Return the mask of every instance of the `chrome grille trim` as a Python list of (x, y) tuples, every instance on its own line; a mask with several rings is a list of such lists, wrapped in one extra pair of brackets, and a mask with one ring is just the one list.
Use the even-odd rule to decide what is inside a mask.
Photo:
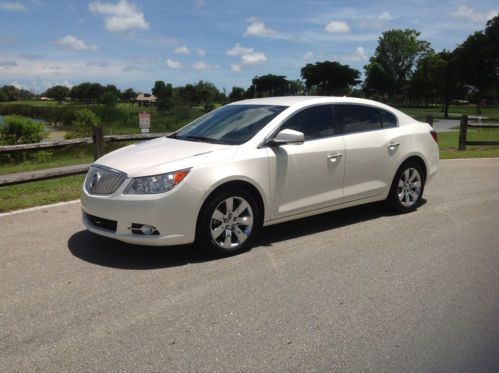
[(126, 180), (127, 176), (125, 173), (103, 166), (97, 165), (92, 165), (89, 169), (85, 179), (85, 189), (89, 194), (100, 195), (108, 195), (114, 193), (123, 183)]

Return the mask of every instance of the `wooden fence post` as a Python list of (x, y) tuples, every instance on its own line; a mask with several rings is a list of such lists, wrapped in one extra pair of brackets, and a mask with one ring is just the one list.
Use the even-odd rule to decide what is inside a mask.
[(460, 126), (459, 143), (458, 150), (463, 152), (466, 148), (467, 131), (468, 127), (468, 116), (466, 115), (462, 115), (461, 118)]
[(94, 160), (96, 160), (104, 155), (104, 137), (103, 130), (102, 126), (94, 125), (92, 128), (92, 134), (94, 154)]
[(427, 115), (425, 119), (425, 122), (429, 124), (433, 127), (434, 119), (432, 115), (430, 114), (431, 115)]

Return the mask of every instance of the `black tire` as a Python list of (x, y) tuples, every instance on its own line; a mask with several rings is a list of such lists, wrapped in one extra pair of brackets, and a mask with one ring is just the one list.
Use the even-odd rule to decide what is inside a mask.
[[(421, 166), (418, 162), (408, 161), (401, 165), (396, 174), (392, 182), (389, 194), (386, 201), (387, 206), (393, 211), (399, 213), (406, 213), (414, 211), (419, 205), (424, 192), (425, 180), (425, 176)], [(411, 186), (404, 183), (404, 187), (399, 184), (403, 183), (406, 176), (405, 177), (407, 171), (412, 177), (415, 173), (411, 174), (411, 170), (416, 170), (420, 181), (420, 186), (419, 191), (417, 194), (417, 198), (414, 198), (414, 194), (411, 194), (410, 190), (415, 191), (417, 188)], [(402, 201), (400, 195), (402, 194)]]
[[(243, 189), (239, 190), (228, 189), (222, 190), (209, 198), (202, 208), (198, 219), (195, 244), (200, 248), (218, 257), (224, 257), (234, 255), (249, 250), (261, 227), (261, 213), (255, 198), (253, 194)], [(233, 233), (229, 234), (232, 240), (238, 241), (235, 232), (239, 227), (241, 229), (237, 232), (247, 233), (247, 238), (240, 245), (233, 247), (222, 247), (220, 243), (212, 237), (212, 228), (217, 226), (218, 220), (212, 220), (216, 209), (224, 206), (226, 200), (234, 198), (234, 206), (233, 211), (236, 212), (239, 201), (244, 200), (250, 207), (251, 211), (248, 209), (244, 210), (247, 214), (241, 218), (247, 218), (252, 212), (253, 223), (249, 232), (247, 230), (247, 226), (234, 223), (234, 229), (228, 229)], [(223, 234), (226, 239), (227, 237), (226, 229), (222, 229)], [(224, 237), (221, 237), (219, 241)]]

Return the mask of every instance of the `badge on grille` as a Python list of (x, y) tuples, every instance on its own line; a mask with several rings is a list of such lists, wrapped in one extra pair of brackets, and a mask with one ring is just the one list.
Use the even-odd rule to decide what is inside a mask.
[(92, 177), (89, 185), (90, 189), (90, 191), (94, 192), (97, 187), (100, 180), (102, 176), (100, 172), (96, 172)]

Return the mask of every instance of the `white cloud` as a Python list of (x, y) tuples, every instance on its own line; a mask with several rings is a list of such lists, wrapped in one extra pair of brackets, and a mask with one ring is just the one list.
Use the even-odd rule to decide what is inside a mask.
[(179, 54), (185, 55), (189, 55), (191, 53), (189, 49), (184, 45), (179, 47), (178, 47), (174, 49), (174, 53)]
[(168, 59), (166, 61), (167, 68), (168, 67), (172, 69), (179, 69), (183, 68), (183, 67), (182, 63), (179, 62), (174, 60)]
[(236, 45), (232, 48), (226, 51), (226, 54), (230, 56), (234, 56), (248, 54), (254, 52), (254, 49), (252, 48), (248, 48), (240, 47), (242, 46), (238, 43), (236, 43)]
[(377, 15), (372, 15), (364, 16), (360, 19), (359, 24), (359, 25), (363, 27), (374, 28), (381, 28), (386, 27), (385, 25), (390, 21), (391, 21), (396, 18), (394, 18), (389, 11), (383, 11), (383, 12)]
[(340, 57), (339, 59), (343, 61), (349, 61), (353, 62), (358, 61), (365, 61), (369, 58), (368, 57), (363, 47), (359, 45), (359, 48), (358, 46), (353, 54), (352, 54)]
[(97, 45), (93, 44), (87, 44), (82, 40), (75, 37), (71, 35), (68, 35), (63, 38), (59, 40), (56, 41), (56, 45), (57, 44), (67, 49), (78, 50), (98, 50)]
[(43, 55), (42, 54), (38, 54), (32, 53), (34, 54), (21, 54), (20, 57), (26, 60), (30, 60), (31, 61), (39, 59), (43, 57)]
[(387, 21), (392, 20), (394, 19), (389, 11), (384, 11), (376, 18), (380, 21)]
[(107, 62), (103, 61), (87, 61), (85, 65), (89, 67), (96, 67), (105, 68), (109, 67), (109, 64)]
[(204, 0), (195, 0), (195, 6), (198, 8), (202, 8), (206, 3), (206, 1)]
[(206, 51), (200, 48), (198, 48), (196, 52), (197, 52), (198, 56), (202, 56), (201, 57), (206, 55)]
[(240, 72), (241, 70), (241, 65), (237, 64), (232, 64), (231, 66), (231, 70), (235, 72)]
[(306, 52), (303, 56), (304, 61), (305, 60), (309, 60), (313, 58), (314, 57), (314, 53), (310, 51)]
[(26, 10), (26, 7), (21, 3), (17, 1), (13, 1), (15, 2), (0, 2), (0, 10), (17, 11), (22, 11)]
[(0, 67), (4, 67), (6, 68), (13, 67), (17, 66), (17, 62), (13, 60), (3, 60), (1, 61), (0, 62)]
[(468, 5), (461, 4), (453, 13), (454, 17), (458, 18), (465, 19), (475, 22), (485, 22), (491, 19), (496, 16), (499, 12), (499, 8), (497, 9), (484, 12), (479, 12), (467, 6)]
[(349, 26), (346, 22), (342, 21), (331, 21), (325, 26), (324, 30), (329, 33), (347, 33), (351, 30)]
[(259, 64), (263, 63), (267, 61), (267, 57), (262, 53), (257, 52), (253, 52), (251, 53), (242, 55), (241, 59), (241, 63), (244, 65), (252, 65)]
[(203, 70), (205, 70), (209, 68), (210, 67), (207, 63), (203, 61), (199, 61), (199, 62), (194, 63), (192, 67), (193, 67), (193, 69), (198, 71)]
[(112, 32), (118, 32), (139, 29), (146, 30), (150, 28), (149, 24), (145, 19), (144, 14), (136, 5), (125, 0), (120, 0), (116, 3), (101, 3), (100, 1), (96, 1), (89, 3), (89, 10), (94, 13), (104, 15), (105, 19), (105, 25), (106, 29)]
[(248, 25), (245, 33), (244, 36), (251, 36), (268, 37), (275, 36), (276, 32), (272, 29), (266, 26), (264, 22), (255, 20), (249, 25)]

